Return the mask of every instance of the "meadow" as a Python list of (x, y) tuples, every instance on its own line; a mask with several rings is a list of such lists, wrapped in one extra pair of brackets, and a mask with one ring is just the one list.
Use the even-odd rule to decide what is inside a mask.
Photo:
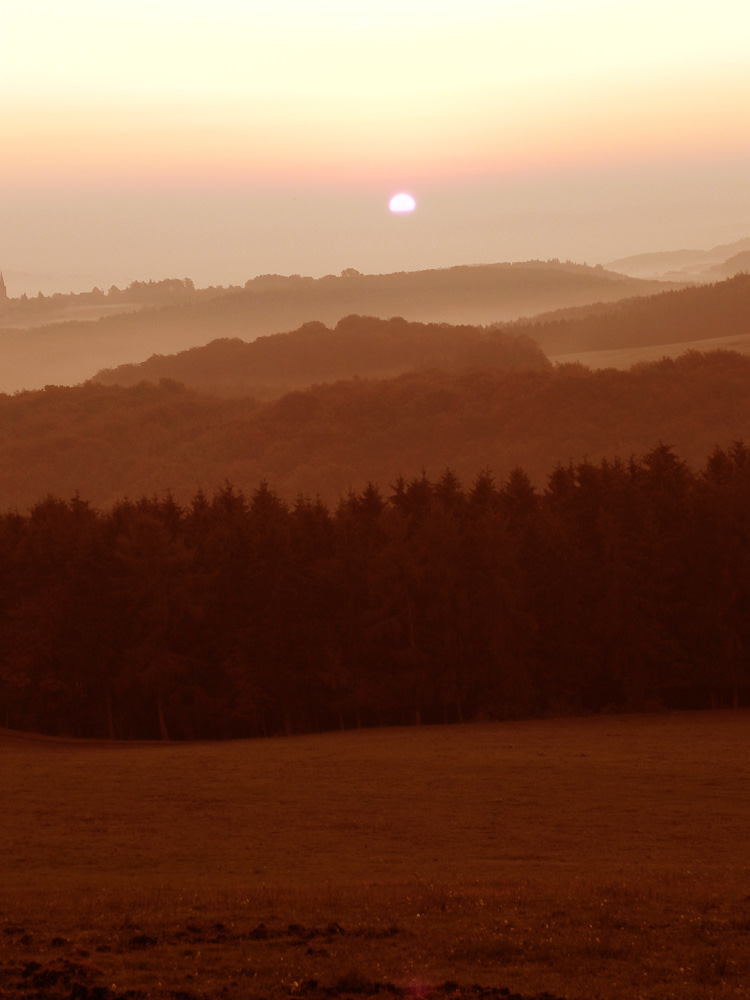
[(732, 351), (741, 354), (750, 354), (750, 335), (739, 335), (656, 345), (616, 348), (606, 350), (575, 352), (550, 356), (551, 361), (558, 364), (573, 363), (577, 362), (592, 369), (611, 368), (626, 370), (639, 363), (650, 363), (666, 358), (676, 358), (689, 351), (705, 352), (719, 350)]
[(593, 1000), (750, 997), (750, 711), (594, 717), (369, 730), (222, 743), (125, 744), (40, 738), (0, 730), (0, 996), (112, 1000), (116, 997), (224, 998), (259, 997), (453, 997), (550, 996)]

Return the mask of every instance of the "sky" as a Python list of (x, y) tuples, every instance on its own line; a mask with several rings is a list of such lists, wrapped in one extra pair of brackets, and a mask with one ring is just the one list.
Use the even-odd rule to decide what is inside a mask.
[[(191, 277), (199, 286), (239, 284), (261, 273), (326, 275), (351, 266), (370, 273), (552, 256), (598, 264), (631, 253), (726, 244), (750, 235), (750, 4), (745, 0), (595, 0), (378, 0), (378, 4), (315, 0), (4, 0), (0, 6), (0, 263), (11, 295), (85, 290), (152, 278)], [(403, 190), (417, 199), (415, 212), (396, 216), (387, 211), (391, 196)]]

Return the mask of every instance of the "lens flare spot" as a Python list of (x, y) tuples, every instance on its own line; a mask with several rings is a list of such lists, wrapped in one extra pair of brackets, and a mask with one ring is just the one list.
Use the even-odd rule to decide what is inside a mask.
[(416, 201), (411, 195), (402, 192), (397, 194), (392, 197), (389, 203), (389, 208), (392, 213), (399, 214), (411, 213), (416, 208)]

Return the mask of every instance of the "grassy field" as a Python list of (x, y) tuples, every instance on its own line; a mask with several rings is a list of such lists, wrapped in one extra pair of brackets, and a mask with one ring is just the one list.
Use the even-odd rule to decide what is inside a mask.
[(750, 335), (711, 338), (703, 340), (668, 344), (581, 352), (550, 356), (553, 362), (560, 363), (579, 362), (593, 369), (610, 367), (620, 369), (627, 369), (636, 363), (657, 361), (665, 357), (675, 358), (691, 350), (702, 352), (721, 350), (734, 351), (744, 355), (750, 353)]
[(247, 742), (174, 745), (82, 743), (0, 733), (0, 996), (108, 1000), (118, 996), (217, 997), (459, 996), (537, 995), (542, 992), (572, 998), (750, 998), (750, 712), (723, 712), (565, 719), (414, 729), (388, 729)]

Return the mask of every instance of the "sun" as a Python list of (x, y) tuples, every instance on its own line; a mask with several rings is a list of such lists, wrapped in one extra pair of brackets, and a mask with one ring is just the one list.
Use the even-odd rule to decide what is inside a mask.
[(411, 195), (402, 192), (397, 194), (392, 197), (389, 203), (389, 208), (392, 213), (399, 214), (411, 213), (416, 208), (416, 201)]

